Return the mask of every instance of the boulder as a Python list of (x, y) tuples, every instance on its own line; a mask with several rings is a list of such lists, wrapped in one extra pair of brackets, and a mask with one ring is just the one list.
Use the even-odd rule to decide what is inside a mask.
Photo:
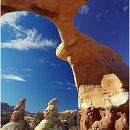
[(47, 120), (42, 120), (36, 127), (34, 130), (42, 130), (45, 126), (45, 125), (47, 122)]
[(8, 123), (1, 128), (1, 130), (18, 130), (18, 127), (19, 123), (17, 122), (12, 122)]

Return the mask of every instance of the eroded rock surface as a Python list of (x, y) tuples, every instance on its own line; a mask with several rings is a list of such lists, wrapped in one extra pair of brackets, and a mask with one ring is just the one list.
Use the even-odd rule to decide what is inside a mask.
[(47, 120), (42, 120), (36, 127), (34, 130), (43, 130), (43, 127), (44, 129), (46, 122), (47, 124)]
[(66, 114), (74, 114), (75, 115), (79, 113), (77, 110), (67, 110), (63, 112), (58, 113), (62, 116), (64, 116)]
[(21, 99), (21, 100), (16, 106), (14, 109), (14, 113), (12, 115), (10, 119), (10, 122), (20, 122), (18, 121), (24, 120), (25, 110), (25, 104), (26, 98), (25, 98)]
[[(92, 38), (88, 36), (83, 34), (76, 29), (73, 23), (73, 18), (74, 16), (80, 8), (82, 6), (87, 3), (88, 0), (34, 0), (30, 1), (26, 0), (1, 0), (2, 7), (1, 7), (3, 15), (9, 12), (20, 11), (28, 11), (36, 13), (49, 19), (57, 26), (62, 42), (58, 47), (56, 51), (56, 55), (61, 59), (69, 62), (73, 71), (75, 81), (78, 91), (79, 98), (78, 101), (79, 107), (81, 110), (81, 126), (82, 130), (94, 129), (98, 129), (102, 130), (115, 128), (113, 129), (119, 130), (119, 128), (126, 129), (128, 128), (128, 94), (129, 84), (128, 67), (122, 59), (122, 56), (107, 46), (96, 41)], [(45, 115), (48, 115), (49, 111), (55, 109), (53, 104), (45, 110)]]
[(45, 120), (51, 112), (58, 112), (58, 109), (56, 105), (58, 101), (58, 100), (59, 99), (55, 98), (53, 99), (48, 103), (48, 107), (43, 111), (43, 113), (45, 117)]

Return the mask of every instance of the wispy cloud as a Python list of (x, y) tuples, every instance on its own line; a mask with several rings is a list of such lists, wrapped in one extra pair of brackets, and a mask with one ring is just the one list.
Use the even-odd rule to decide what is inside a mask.
[(67, 88), (65, 89), (71, 90), (73, 88)]
[(20, 21), (21, 16), (24, 17), (22, 16), (27, 16), (28, 14), (28, 12), (24, 12), (26, 11), (22, 12), (15, 12), (6, 14), (2, 16), (1, 21), (1, 25), (2, 27), (7, 24), (15, 28), (16, 29), (20, 29), (21, 27), (16, 25), (16, 23)]
[(44, 61), (44, 59), (41, 59), (40, 62), (43, 63)]
[(32, 78), (32, 76), (28, 74), (26, 75), (31, 78)]
[(10, 74), (6, 75), (2, 75), (2, 79), (6, 79), (19, 81), (27, 81), (22, 78), (21, 77)]
[[(73, 84), (69, 82), (66, 80), (65, 82), (57, 81), (52, 81), (50, 82), (54, 84), (52, 86), (56, 88), (69, 90), (74, 91), (76, 90), (76, 88), (75, 84)], [(66, 83), (66, 81), (67, 81), (67, 82)]]
[(67, 82), (68, 85), (76, 87), (76, 85), (69, 82)]
[(21, 70), (28, 71), (32, 71), (32, 69), (23, 69)]
[(128, 9), (128, 5), (126, 6), (125, 6), (123, 10), (124, 12)]
[(104, 15), (108, 13), (108, 10), (101, 10), (101, 12), (96, 15), (96, 19), (98, 20)]
[(55, 82), (61, 85), (64, 85), (62, 82), (56, 81)]
[(10, 40), (3, 43), (1, 43), (1, 47), (4, 48), (8, 48), (20, 50), (24, 50), (37, 49), (46, 49), (44, 48), (49, 47), (56, 48), (57, 42), (52, 40), (53, 39), (49, 39), (45, 38), (43, 39), (41, 34), (38, 34), (37, 30), (34, 28), (30, 29), (26, 29), (18, 25), (17, 24), (23, 16), (27, 16), (29, 14), (26, 12), (15, 12), (10, 14), (10, 13), (5, 15), (1, 18), (2, 20), (1, 24), (3, 28), (5, 24), (6, 25), (10, 26), (10, 28), (12, 28), (14, 32), (15, 38), (15, 40)]
[(79, 29), (80, 25), (80, 24), (75, 28)]
[(87, 14), (89, 9), (90, 8), (86, 5), (82, 6), (79, 10), (78, 13), (83, 14)]
[(36, 14), (35, 13), (35, 17), (40, 17), (40, 15)]
[(45, 47), (51, 47), (56, 48), (56, 46), (57, 42), (53, 41), (54, 40), (42, 39), (41, 35), (37, 34), (37, 33), (36, 29), (31, 29), (33, 30), (28, 29), (30, 30), (26, 30), (26, 34), (24, 31), (23, 33), (25, 33), (25, 35), (28, 35), (24, 38), (16, 38), (16, 40), (11, 40), (7, 42), (3, 43), (1, 43), (1, 47), (4, 48), (8, 48), (20, 50), (24, 50), (35, 49), (45, 49)]
[(43, 58), (39, 60), (41, 63), (46, 63), (52, 66), (61, 66), (63, 65), (56, 64), (49, 61), (49, 59), (45, 58), (46, 59)]

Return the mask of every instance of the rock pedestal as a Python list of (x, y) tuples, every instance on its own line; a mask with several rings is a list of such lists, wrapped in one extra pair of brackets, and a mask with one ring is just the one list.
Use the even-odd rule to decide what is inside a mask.
[(56, 105), (58, 101), (58, 99), (56, 98), (52, 99), (48, 104), (48, 106), (43, 112), (45, 119), (47, 119), (48, 115), (52, 112), (58, 112), (58, 109)]
[(88, 0), (34, 0), (30, 1), (26, 0), (1, 0), (1, 6), (2, 14), (5, 14), (9, 12), (20, 11), (28, 11), (36, 13), (49, 19), (57, 26), (62, 42), (58, 47), (56, 51), (56, 55), (61, 59), (69, 62), (73, 71), (75, 81), (78, 91), (78, 104), (81, 111), (81, 126), (82, 130), (94, 129), (98, 129), (102, 130), (107, 129), (114, 129), (119, 130), (119, 128), (128, 129), (128, 95), (129, 87), (128, 83), (129, 79), (128, 72), (128, 67), (122, 59), (122, 56), (107, 46), (96, 41), (92, 38), (88, 36), (83, 34), (76, 29), (73, 23), (73, 18), (74, 16), (80, 8), (82, 6), (87, 3)]
[(14, 109), (14, 113), (12, 115), (10, 119), (10, 122), (18, 122), (25, 119), (24, 118), (25, 112), (24, 114), (25, 110), (25, 104), (26, 98), (25, 98), (21, 99), (21, 100), (16, 106)]

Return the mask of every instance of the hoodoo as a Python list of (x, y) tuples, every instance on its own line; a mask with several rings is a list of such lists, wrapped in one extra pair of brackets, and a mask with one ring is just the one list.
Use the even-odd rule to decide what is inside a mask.
[(43, 112), (45, 119), (46, 119), (51, 112), (58, 112), (58, 109), (56, 105), (58, 101), (58, 99), (56, 98), (52, 99), (48, 104), (48, 106)]
[(20, 122), (18, 121), (24, 120), (25, 110), (25, 104), (26, 98), (25, 98), (21, 99), (21, 100), (16, 106), (14, 109), (14, 113), (12, 115), (10, 119), (10, 122)]

